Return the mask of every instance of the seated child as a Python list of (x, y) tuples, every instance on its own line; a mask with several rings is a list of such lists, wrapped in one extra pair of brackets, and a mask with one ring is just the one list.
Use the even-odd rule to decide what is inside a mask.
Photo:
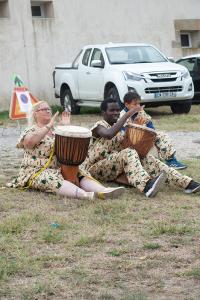
[[(183, 164), (176, 159), (175, 152), (176, 152), (168, 135), (162, 132), (158, 131), (156, 131), (157, 134), (155, 142), (155, 145), (158, 151), (159, 158), (162, 160), (165, 160), (165, 165), (166, 163), (169, 167), (173, 167), (175, 169), (183, 169), (187, 168), (187, 166)], [(120, 118), (129, 110), (140, 105), (141, 98), (140, 97), (137, 93), (133, 92), (129, 92), (125, 94), (124, 98), (124, 102), (125, 108), (121, 111), (120, 115)], [(138, 113), (135, 114), (128, 120), (137, 124), (138, 124), (146, 126), (152, 129), (155, 129), (151, 118), (143, 109)]]

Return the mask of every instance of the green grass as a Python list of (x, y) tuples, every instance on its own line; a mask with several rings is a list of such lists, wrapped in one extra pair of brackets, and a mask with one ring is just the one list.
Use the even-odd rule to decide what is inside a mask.
[(9, 112), (7, 111), (4, 111), (0, 112), (0, 122), (3, 121), (7, 120), (9, 117)]
[(144, 244), (144, 249), (148, 249), (153, 250), (161, 248), (161, 245), (157, 243), (148, 243)]
[[(145, 112), (149, 113), (152, 117), (155, 125), (157, 129), (162, 130), (172, 131), (176, 130), (195, 131), (199, 131), (200, 115), (200, 105), (192, 105), (190, 113), (186, 114), (179, 114), (177, 115), (172, 113), (170, 107), (166, 106), (155, 108), (147, 108)], [(86, 119), (89, 123), (93, 124), (96, 120), (100, 118), (100, 108), (90, 107), (81, 107), (81, 113), (78, 117), (77, 115), (72, 116), (72, 120), (81, 122), (85, 122)], [(9, 121), (9, 115), (8, 111), (3, 111), (5, 112), (0, 112), (0, 124)], [(60, 105), (51, 105), (54, 114), (57, 111), (62, 112), (63, 110)], [(90, 116), (89, 121), (88, 118), (89, 114)]]
[[(98, 299), (121, 299), (125, 300), (168, 299), (198, 299), (200, 295), (199, 290), (199, 244), (200, 224), (199, 211), (200, 207), (199, 194), (187, 195), (182, 190), (167, 186), (153, 199), (148, 199), (134, 189), (127, 188), (124, 196), (119, 199), (104, 201), (75, 200), (44, 193), (6, 189), (0, 189), (0, 298), (5, 299)], [(167, 127), (175, 129), (180, 127), (185, 128), (185, 124), (189, 124), (187, 129), (199, 130), (198, 123), (199, 106), (189, 115), (179, 116), (181, 121), (173, 117), (168, 109), (160, 108), (156, 110), (151, 109), (159, 128)], [(3, 159), (2, 175), (0, 181), (1, 186), (17, 173), (21, 157), (13, 165), (10, 153)], [(181, 173), (189, 175), (200, 181), (200, 159), (184, 161), (189, 167)], [(89, 115), (71, 116), (74, 124), (94, 123), (99, 116), (97, 112)], [(192, 124), (192, 117), (196, 120), (197, 124)], [(53, 228), (52, 224), (60, 224)]]
[(185, 276), (194, 277), (192, 278), (200, 279), (200, 267), (195, 267), (197, 268), (194, 268), (188, 271), (183, 274)]

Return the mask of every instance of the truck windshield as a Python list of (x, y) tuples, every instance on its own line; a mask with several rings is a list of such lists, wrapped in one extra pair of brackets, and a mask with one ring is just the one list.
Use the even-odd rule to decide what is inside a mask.
[(105, 49), (107, 54), (108, 59), (111, 65), (112, 64), (126, 64), (147, 63), (166, 62), (167, 60), (161, 53), (154, 48), (150, 46), (123, 46), (119, 47), (109, 47)]

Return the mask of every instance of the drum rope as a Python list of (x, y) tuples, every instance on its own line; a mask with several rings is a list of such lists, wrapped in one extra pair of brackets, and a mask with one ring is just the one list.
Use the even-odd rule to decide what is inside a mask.
[(48, 160), (45, 164), (44, 167), (42, 167), (39, 171), (32, 175), (30, 179), (28, 181), (27, 187), (26, 185), (24, 188), (21, 189), (26, 189), (31, 188), (34, 178), (35, 179), (49, 166), (52, 160), (54, 153), (55, 147), (54, 143), (53, 146), (50, 152), (50, 155)]

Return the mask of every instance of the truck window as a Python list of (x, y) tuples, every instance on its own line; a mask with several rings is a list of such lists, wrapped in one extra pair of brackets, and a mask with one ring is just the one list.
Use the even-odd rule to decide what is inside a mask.
[(78, 64), (80, 56), (83, 50), (81, 50), (75, 58), (73, 62), (72, 63), (72, 67), (74, 68), (78, 68)]
[(91, 66), (91, 62), (94, 60), (101, 60), (102, 64), (103, 67), (104, 63), (104, 60), (103, 55), (100, 49), (96, 48), (93, 50), (93, 51), (90, 64)]
[(88, 64), (89, 59), (90, 55), (92, 49), (90, 48), (86, 50), (83, 56), (82, 63), (83, 65), (87, 66)]

